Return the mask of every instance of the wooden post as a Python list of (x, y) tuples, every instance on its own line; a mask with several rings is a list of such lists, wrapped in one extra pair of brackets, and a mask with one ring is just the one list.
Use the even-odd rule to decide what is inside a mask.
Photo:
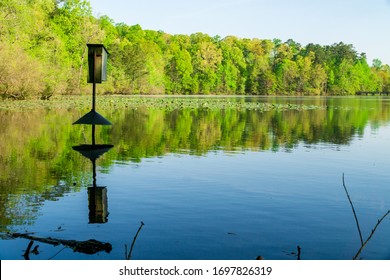
[(96, 50), (94, 50), (93, 68), (93, 79), (92, 77), (93, 83), (93, 99), (92, 110), (95, 111), (96, 109), (96, 79), (97, 75), (96, 58), (97, 60)]
[(93, 86), (93, 95), (92, 106), (92, 110), (95, 111), (96, 111), (96, 84), (94, 81)]

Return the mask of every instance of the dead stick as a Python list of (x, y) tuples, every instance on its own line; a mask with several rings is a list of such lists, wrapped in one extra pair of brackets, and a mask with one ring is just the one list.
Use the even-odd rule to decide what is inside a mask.
[(301, 260), (301, 248), (298, 244), (297, 249), (297, 260)]
[[(141, 220), (141, 224), (135, 236), (134, 237), (132, 244), (130, 248), (129, 254), (128, 254), (126, 259), (129, 260), (131, 259), (132, 252), (137, 238), (139, 233), (144, 225), (144, 224)], [(127, 251), (127, 246), (125, 247), (126, 249), (126, 253)]]
[(354, 207), (354, 206), (350, 197), (347, 189), (345, 183), (344, 174), (344, 172), (342, 176), (343, 186), (345, 191), (347, 195), (347, 197), (349, 201), (353, 212), (357, 227), (361, 243), (362, 247), (363, 245), (363, 239), (359, 223)]
[(368, 242), (372, 237), (380, 224), (385, 218), (386, 216), (390, 214), (390, 210), (388, 210), (388, 212), (383, 215), (377, 222), (377, 223), (369, 236), (359, 249), (355, 256), (354, 255), (353, 260), (356, 260), (359, 256), (362, 251)]
[(32, 239), (29, 243), (27, 248), (23, 256), (24, 256), (25, 260), (30, 260), (29, 256), (31, 248), (34, 242)]

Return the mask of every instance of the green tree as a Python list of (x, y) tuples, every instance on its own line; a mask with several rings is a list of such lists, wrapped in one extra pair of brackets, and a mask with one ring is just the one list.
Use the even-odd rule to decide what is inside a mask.
[(271, 95), (275, 93), (276, 87), (276, 78), (272, 68), (271, 61), (271, 52), (273, 48), (273, 42), (266, 40), (253, 39), (251, 40), (245, 40), (244, 51), (247, 65), (247, 69), (246, 92), (252, 94)]
[(246, 74), (247, 67), (245, 59), (243, 52), (243, 47), (239, 39), (233, 36), (229, 36), (220, 41), (219, 46), (222, 52), (222, 64), (220, 68), (219, 74), (220, 78), (220, 83), (218, 91), (227, 94), (244, 94), (246, 91), (246, 80), (247, 72)]
[(167, 65), (166, 66), (166, 72), (167, 76), (166, 83), (167, 92), (175, 94), (187, 94), (191, 93), (193, 89), (192, 83), (192, 76), (193, 72), (192, 59), (190, 54), (185, 43), (181, 42), (180, 38), (176, 39), (172, 38), (173, 42), (170, 43), (168, 49), (169, 56)]
[(59, 0), (55, 10), (52, 15), (53, 28), (63, 43), (63, 47), (68, 57), (69, 64), (68, 65), (68, 78), (66, 91), (70, 93), (80, 93), (81, 87), (82, 85), (86, 85), (86, 80), (82, 78), (86, 76), (87, 54), (87, 48), (86, 44), (96, 41), (102, 41), (103, 34), (100, 29), (96, 19), (92, 15), (92, 10), (89, 1), (83, 0)]
[(218, 75), (217, 76), (218, 69), (222, 61), (222, 51), (217, 47), (215, 43), (207, 39), (211, 37), (205, 36), (206, 40), (205, 40), (199, 41), (195, 47), (195, 53), (193, 53), (193, 64), (195, 75), (195, 79), (199, 84), (199, 93), (208, 94), (216, 91), (217, 87)]

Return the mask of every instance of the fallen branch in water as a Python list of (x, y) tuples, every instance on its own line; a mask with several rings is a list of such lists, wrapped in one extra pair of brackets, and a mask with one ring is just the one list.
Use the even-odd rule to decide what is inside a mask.
[(94, 254), (101, 251), (104, 251), (108, 253), (112, 250), (112, 245), (109, 243), (102, 242), (92, 239), (85, 241), (68, 240), (52, 238), (51, 237), (47, 238), (34, 236), (29, 234), (13, 233), (9, 235), (13, 238), (23, 238), (52, 245), (54, 246), (61, 245), (72, 248), (76, 252), (88, 254)]

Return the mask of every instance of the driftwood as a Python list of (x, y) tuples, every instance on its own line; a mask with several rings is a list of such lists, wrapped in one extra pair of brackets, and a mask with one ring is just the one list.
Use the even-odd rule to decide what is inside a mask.
[(94, 254), (98, 252), (103, 251), (110, 253), (112, 249), (112, 245), (109, 243), (102, 242), (92, 239), (84, 241), (69, 240), (59, 239), (49, 237), (47, 238), (34, 236), (30, 234), (24, 233), (13, 233), (9, 235), (13, 238), (24, 238), (30, 240), (44, 243), (56, 246), (61, 245), (68, 247), (74, 250), (74, 252), (78, 252), (86, 254)]

